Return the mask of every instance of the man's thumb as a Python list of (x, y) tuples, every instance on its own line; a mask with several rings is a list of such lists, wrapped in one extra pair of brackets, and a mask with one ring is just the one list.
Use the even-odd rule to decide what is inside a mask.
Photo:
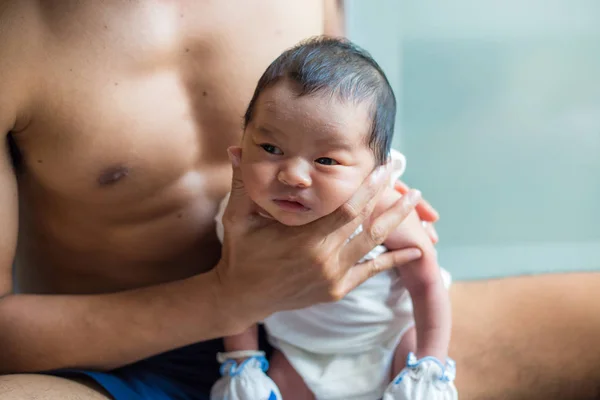
[(241, 169), (240, 169), (242, 150), (240, 146), (231, 146), (227, 150), (232, 166), (232, 177), (231, 192), (228, 205), (225, 213), (230, 217), (239, 221), (242, 218), (246, 218), (252, 214), (253, 208), (253, 203), (248, 196), (242, 179)]

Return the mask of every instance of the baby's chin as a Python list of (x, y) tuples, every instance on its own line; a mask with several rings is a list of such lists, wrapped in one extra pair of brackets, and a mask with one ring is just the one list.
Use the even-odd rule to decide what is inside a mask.
[(318, 215), (312, 210), (306, 212), (294, 213), (286, 212), (281, 210), (275, 209), (270, 210), (272, 211), (267, 211), (267, 209), (259, 206), (259, 213), (262, 217), (273, 219), (284, 225), (289, 226), (300, 226), (308, 224), (316, 220), (322, 216)]
[(310, 215), (295, 215), (278, 215), (275, 219), (279, 222), (287, 226), (300, 226), (308, 224), (318, 219), (318, 216)]
[(300, 226), (308, 224), (318, 219), (318, 216), (308, 215), (295, 215), (277, 215), (275, 218), (276, 220), (284, 225), (289, 226)]

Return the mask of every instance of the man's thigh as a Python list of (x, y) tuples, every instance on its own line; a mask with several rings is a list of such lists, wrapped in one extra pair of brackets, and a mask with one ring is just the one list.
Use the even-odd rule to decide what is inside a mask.
[(451, 289), (453, 308), (453, 329), (450, 355), (457, 360), (457, 384), (462, 400), (550, 400), (557, 399), (584, 400), (600, 398), (600, 273), (575, 273), (571, 274), (554, 274), (473, 282), (457, 282)]
[(20, 374), (16, 375), (8, 375), (0, 376), (0, 400), (31, 400), (35, 399), (54, 400), (108, 400), (113, 399), (105, 391), (91, 382), (73, 380), (52, 376), (32, 374)]

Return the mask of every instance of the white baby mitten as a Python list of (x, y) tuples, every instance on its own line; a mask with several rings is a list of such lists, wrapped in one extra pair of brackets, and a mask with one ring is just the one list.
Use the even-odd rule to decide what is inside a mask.
[[(252, 351), (254, 352), (242, 352), (226, 353), (220, 353), (217, 358), (221, 365), (220, 372), (222, 376), (213, 386), (211, 390), (210, 400), (282, 400), (280, 392), (276, 385), (265, 373), (268, 369), (268, 363), (263, 352)], [(234, 358), (249, 357), (238, 365)]]
[(418, 361), (412, 352), (408, 357), (406, 366), (392, 382), (388, 387), (385, 392), (382, 400), (457, 400), (458, 396), (456, 388), (453, 382), (456, 374), (456, 367), (454, 361), (450, 359), (444, 364), (434, 357), (424, 357)]

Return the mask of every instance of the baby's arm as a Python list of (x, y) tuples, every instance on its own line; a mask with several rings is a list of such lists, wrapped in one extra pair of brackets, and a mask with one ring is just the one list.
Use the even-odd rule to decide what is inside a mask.
[[(419, 359), (425, 356), (433, 356), (442, 361), (446, 360), (451, 331), (451, 312), (449, 295), (444, 285), (438, 264), (436, 251), (430, 239), (425, 231), (417, 214), (413, 212), (386, 240), (384, 244), (390, 251), (410, 247), (418, 247), (423, 253), (421, 258), (406, 265), (397, 267), (399, 274), (412, 299), (417, 336), (417, 345), (416, 354)], [(380, 200), (367, 224), (402, 196), (390, 187), (383, 193)]]
[(243, 355), (243, 352), (248, 351), (258, 351), (258, 326), (255, 324), (250, 327), (242, 333), (236, 335), (225, 337), (223, 340), (225, 353), (238, 353), (242, 356), (237, 357), (235, 356), (230, 358), (235, 359), (238, 364), (248, 357)]
[(225, 353), (218, 353), (217, 358), (221, 365), (220, 371), (223, 376), (211, 387), (210, 400), (237, 399), (271, 399), (282, 400), (281, 394), (275, 382), (266, 374), (268, 363), (263, 352), (258, 351), (258, 326), (255, 324), (242, 333), (224, 338)]

